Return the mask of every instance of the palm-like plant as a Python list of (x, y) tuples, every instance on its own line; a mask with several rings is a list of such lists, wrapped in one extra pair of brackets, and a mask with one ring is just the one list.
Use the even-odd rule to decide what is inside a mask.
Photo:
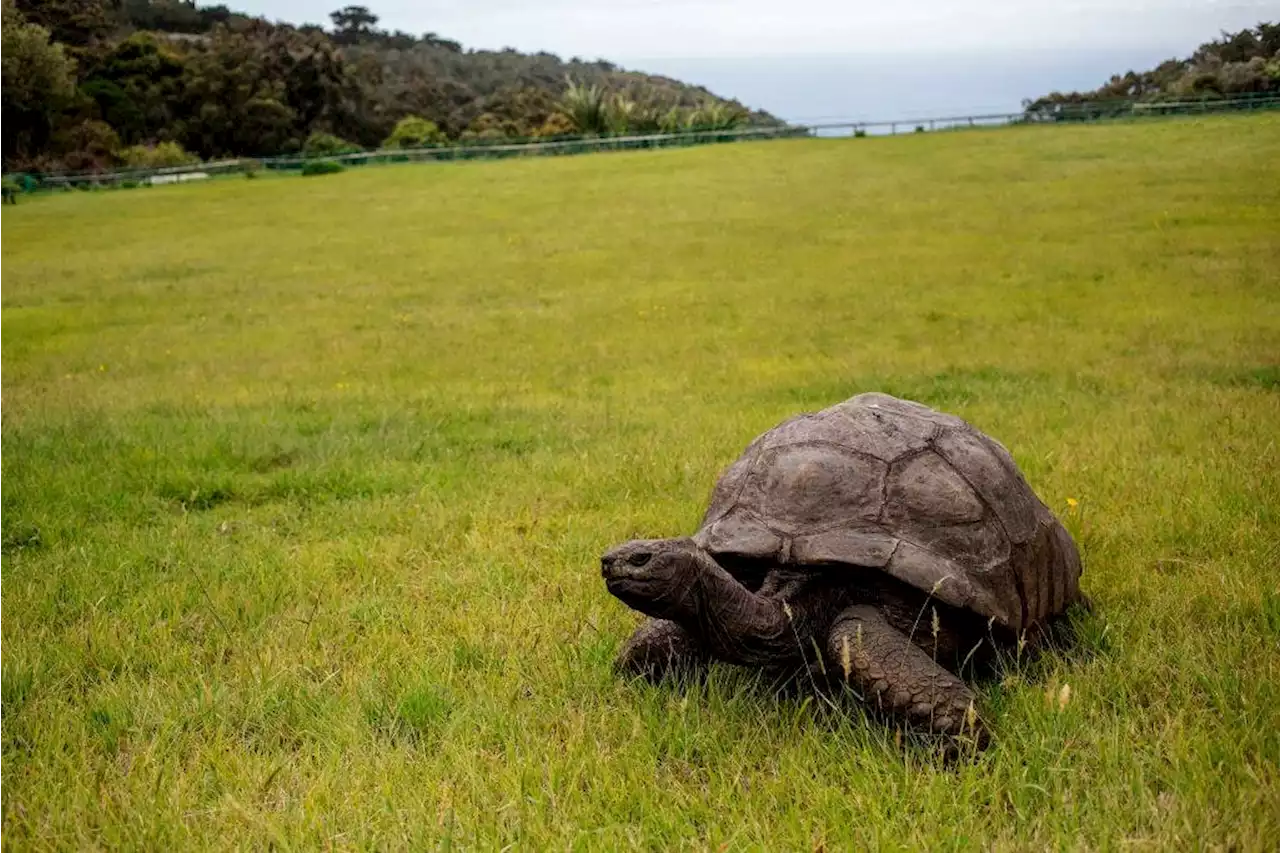
[(707, 102), (694, 111), (688, 118), (688, 126), (697, 130), (731, 130), (741, 126), (746, 123), (747, 113), (736, 105), (722, 102)]
[(609, 106), (604, 90), (598, 85), (587, 86), (566, 78), (568, 87), (559, 105), (561, 111), (570, 121), (578, 132), (584, 135), (597, 135), (609, 131)]
[(617, 94), (608, 104), (606, 120), (609, 131), (616, 134), (620, 134), (635, 130), (635, 121), (639, 114), (640, 110), (636, 102)]
[(622, 94), (614, 97), (609, 106), (609, 126), (611, 131), (615, 133), (648, 134), (659, 132), (662, 127), (662, 115), (657, 107), (649, 103), (638, 103)]
[(658, 120), (659, 129), (664, 133), (674, 134), (686, 129), (690, 126), (689, 115), (678, 106), (672, 106), (669, 110), (660, 116)]
[(651, 134), (660, 132), (662, 128), (663, 113), (657, 105), (651, 104), (644, 104), (637, 107), (633, 112), (630, 118), (629, 130), (634, 133), (641, 134)]

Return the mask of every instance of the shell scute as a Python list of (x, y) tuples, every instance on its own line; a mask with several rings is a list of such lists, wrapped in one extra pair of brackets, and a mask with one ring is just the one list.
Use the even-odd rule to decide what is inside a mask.
[(762, 452), (743, 491), (743, 501), (756, 509), (761, 518), (774, 529), (792, 535), (814, 532), (835, 526), (877, 521), (883, 505), (885, 479), (887, 467), (884, 462), (829, 444), (802, 443), (768, 449)]
[(1034, 534), (1037, 521), (1036, 500), (1006, 452), (1007, 462), (994, 452), (998, 445), (971, 429), (946, 431), (935, 440), (934, 445), (939, 453), (971, 486), (1000, 521), (1013, 542), (1027, 542)]
[(703, 526), (693, 537), (695, 544), (712, 553), (733, 554), (755, 558), (781, 558), (784, 542), (783, 538), (753, 514), (740, 508), (736, 508), (709, 525)]
[(981, 521), (986, 514), (986, 508), (967, 481), (944, 460), (934, 452), (924, 452), (900, 461), (892, 466), (888, 476), (884, 520), (889, 525), (926, 526), (950, 525)]
[(813, 565), (832, 563), (848, 563), (873, 568), (881, 568), (887, 564), (900, 540), (878, 528), (835, 527), (818, 533), (794, 537), (791, 547), (791, 558), (794, 563)]
[(938, 423), (917, 416), (912, 412), (880, 405), (850, 405), (853, 401), (827, 409), (843, 430), (843, 442), (863, 453), (887, 462), (928, 449), (939, 429)]

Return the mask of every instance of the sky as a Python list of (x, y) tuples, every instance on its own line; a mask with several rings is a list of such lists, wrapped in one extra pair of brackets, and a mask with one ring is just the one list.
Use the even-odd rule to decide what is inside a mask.
[[(790, 0), (425, 0), (362, 0), (381, 20), (380, 27), (418, 34), (430, 31), (462, 42), (467, 47), (497, 49), (510, 46), (526, 52), (544, 50), (564, 56), (603, 57), (619, 62), (663, 58), (733, 58), (1022, 49), (1049, 50), (1130, 48), (1185, 53), (1220, 30), (1240, 28), (1280, 17), (1280, 0)], [(286, 22), (328, 24), (328, 13), (342, 4), (339, 0), (242, 0), (227, 5)]]
[[(629, 69), (667, 75), (794, 122), (872, 120), (1017, 112), (1023, 99), (1059, 91), (1094, 89), (1113, 73), (1151, 68), (1165, 58), (1184, 57), (1217, 34), (1280, 19), (1280, 0), (822, 0), (370, 0), (357, 0), (380, 17), (379, 28), (415, 33), (434, 32), (475, 49), (515, 48), (523, 52), (549, 51), (564, 58), (609, 59)], [(328, 12), (353, 0), (222, 0), (233, 8), (287, 22), (329, 25)]]

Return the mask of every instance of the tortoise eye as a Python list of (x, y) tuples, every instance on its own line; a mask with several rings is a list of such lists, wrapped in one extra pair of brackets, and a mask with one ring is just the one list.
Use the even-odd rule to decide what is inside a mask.
[(636, 552), (627, 557), (627, 562), (633, 566), (640, 567), (645, 565), (650, 561), (652, 554), (649, 552)]

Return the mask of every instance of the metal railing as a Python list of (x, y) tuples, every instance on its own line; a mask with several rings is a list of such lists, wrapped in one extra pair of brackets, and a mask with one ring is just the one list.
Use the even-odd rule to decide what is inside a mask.
[(528, 156), (554, 156), (592, 152), (688, 146), (759, 139), (768, 139), (808, 135), (806, 127), (768, 126), (730, 129), (686, 131), (671, 133), (562, 138), (549, 140), (535, 139), (437, 146), (412, 149), (379, 149), (318, 158), (298, 157), (265, 158), (259, 161), (266, 169), (283, 170), (301, 169), (309, 160), (326, 159), (350, 165), (374, 163), (467, 160), (472, 159), (497, 159)]
[(1026, 107), (1023, 111), (972, 115), (896, 119), (891, 121), (853, 121), (813, 124), (807, 126), (816, 136), (849, 135), (861, 131), (870, 135), (1029, 124), (1047, 124), (1197, 115), (1212, 113), (1280, 109), (1280, 95), (1263, 93), (1228, 99), (1211, 99), (1149, 102), (1125, 100), (1066, 102)]
[(810, 135), (806, 127), (767, 126), (729, 129), (684, 131), (676, 133), (558, 138), (549, 140), (508, 140), (404, 149), (380, 149), (323, 156), (297, 156), (229, 159), (174, 167), (9, 175), (5, 179), (32, 184), (27, 189), (57, 189), (154, 185), (207, 178), (221, 175), (260, 171), (300, 171), (309, 161), (330, 160), (351, 166), (378, 163), (431, 162), (577, 154), (591, 152), (676, 147)]
[(83, 183), (95, 183), (117, 185), (128, 183), (138, 185), (145, 183), (158, 184), (176, 183), (222, 175), (246, 172), (246, 163), (251, 162), (244, 159), (224, 159), (177, 166), (115, 169), (110, 171), (91, 171), (31, 174), (43, 188), (52, 189), (68, 188)]
[(854, 120), (813, 124), (685, 131), (670, 133), (496, 141), (406, 149), (380, 149), (320, 157), (285, 157), (229, 159), (182, 166), (104, 171), (6, 175), (5, 182), (22, 190), (141, 186), (170, 183), (264, 170), (294, 172), (316, 159), (331, 160), (350, 166), (381, 163), (434, 162), (537, 156), (557, 156), (603, 151), (650, 149), (781, 138), (879, 135), (1015, 125), (1038, 125), (1069, 122), (1107, 121), (1241, 111), (1280, 109), (1280, 95), (1266, 94), (1228, 99), (1154, 102), (1116, 101), (1066, 102), (1029, 107), (1019, 112), (881, 120)]
[(1209, 113), (1280, 109), (1280, 94), (1272, 93), (1246, 93), (1227, 98), (1203, 98), (1195, 99), (1140, 101), (1125, 99), (1085, 101), (1062, 101), (1054, 103), (1035, 103), (1028, 105), (1025, 111), (1028, 122), (1064, 122), (1147, 117), (1197, 115)]

